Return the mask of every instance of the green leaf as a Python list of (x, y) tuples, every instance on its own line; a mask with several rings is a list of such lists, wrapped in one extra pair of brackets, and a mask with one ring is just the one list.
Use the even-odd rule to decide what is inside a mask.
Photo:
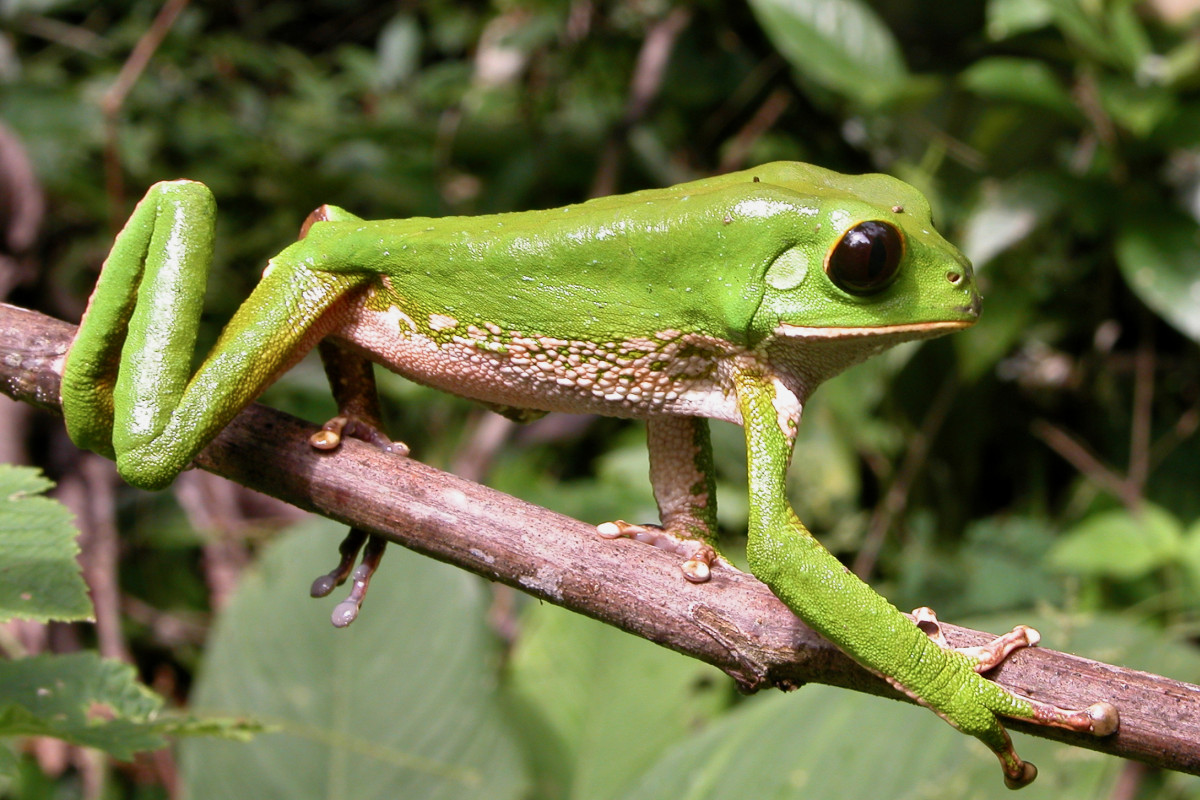
[(729, 682), (718, 670), (593, 620), (550, 605), (531, 606), (522, 619), (522, 636), (510, 662), (511, 687), (522, 724), (523, 738), (539, 785), (535, 797), (588, 800), (624, 797), (624, 790), (672, 744), (715, 715)]
[(44, 621), (90, 620), (94, 611), (76, 559), (79, 549), (70, 512), (60, 502), (38, 496), (54, 485), (33, 469), (0, 463), (0, 622), (20, 618)]
[(1120, 230), (1115, 243), (1117, 261), (1127, 283), (1143, 302), (1179, 331), (1200, 343), (1200, 231), (1195, 220), (1177, 211), (1161, 208), (1157, 214), (1142, 214), (1132, 219)]
[(986, 29), (989, 37), (995, 40), (1001, 40), (1045, 27), (1053, 22), (1055, 12), (1045, 0), (991, 0), (987, 5), (987, 18)]
[[(741, 800), (746, 797), (791, 800), (832, 797), (908, 800), (1011, 799), (1011, 791), (1005, 788), (997, 760), (979, 741), (958, 732), (927, 710), (830, 687), (811, 685), (792, 695), (771, 693), (752, 699), (697, 736), (672, 749), (622, 800), (657, 800), (664, 797), (684, 800)], [(1077, 800), (1105, 796), (1122, 767), (1119, 759), (1016, 735), (1018, 753), (1043, 768), (1031, 791), (1058, 800)]]
[(162, 735), (168, 726), (158, 719), (163, 700), (139, 682), (132, 666), (117, 661), (102, 659), (95, 653), (82, 652), (65, 655), (44, 655), (0, 663), (0, 735), (9, 736), (43, 735), (57, 737), (78, 745), (101, 748), (120, 760), (129, 760), (137, 752), (158, 749), (166, 744)]
[(1180, 556), (1189, 579), (1193, 595), (1200, 598), (1200, 520), (1196, 520), (1188, 529), (1184, 536)]
[(1178, 107), (1173, 93), (1164, 86), (1145, 86), (1141, 82), (1120, 76), (1103, 78), (1097, 81), (1099, 98), (1104, 108), (1116, 122), (1139, 138), (1148, 138), (1160, 124), (1172, 116)]
[(961, 74), (960, 81), (965, 88), (987, 99), (1014, 101), (1049, 110), (1068, 118), (1077, 118), (1079, 113), (1069, 93), (1053, 70), (1043, 61), (1011, 57), (992, 57), (978, 61)]
[(419, 66), (421, 47), (421, 31), (419, 23), (412, 14), (401, 13), (389, 20), (380, 31), (377, 47), (377, 66), (376, 85), (383, 90), (393, 89), (409, 79), (416, 71)]
[(1171, 514), (1156, 506), (1146, 505), (1136, 515), (1125, 508), (1092, 514), (1066, 533), (1054, 546), (1049, 557), (1051, 565), (1058, 569), (1075, 574), (1090, 576), (1107, 576), (1122, 579), (1134, 579), (1179, 559), (1183, 542), (1183, 532), (1179, 521)]
[(979, 200), (972, 209), (962, 237), (962, 250), (979, 270), (994, 258), (1021, 242), (1038, 227), (1047, 222), (1064, 203), (1063, 192), (1046, 175), (1028, 174), (1001, 181), (990, 180), (984, 182)]
[(870, 7), (858, 0), (751, 0), (750, 5), (768, 38), (796, 71), (821, 86), (869, 107), (879, 106), (895, 98), (904, 88), (910, 77), (897, 42), (891, 32)]
[(957, 605), (966, 613), (1031, 607), (1041, 604), (1057, 604), (1061, 593), (1062, 577), (1052, 575), (1045, 567), (1045, 555), (1055, 542), (1053, 529), (1047, 521), (1035, 516), (1006, 516), (982, 518), (968, 526), (959, 570), (972, 578), (966, 580)]
[(191, 797), (386, 798), (519, 798), (526, 779), (513, 736), (498, 714), (495, 669), (501, 653), (484, 619), (490, 597), (480, 579), (393, 546), (371, 586), (370, 598), (353, 627), (336, 631), (328, 620), (334, 602), (313, 602), (306, 594), (310, 581), (333, 565), (341, 529), (330, 522), (295, 531), (267, 548), (256, 570), (246, 576), (216, 624), (193, 698), (194, 707), (259, 718), (279, 730), (246, 744), (206, 740), (189, 740), (181, 746), (182, 779)]

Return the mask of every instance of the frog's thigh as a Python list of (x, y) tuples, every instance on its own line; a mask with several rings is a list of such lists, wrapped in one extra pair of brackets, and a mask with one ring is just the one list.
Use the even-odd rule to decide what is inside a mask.
[(647, 426), (651, 479), (663, 526), (631, 524), (620, 520), (599, 525), (598, 532), (606, 538), (629, 537), (673, 552), (686, 558), (680, 569), (690, 582), (706, 582), (711, 574), (711, 565), (716, 558), (716, 506), (711, 447), (707, 420), (693, 417), (662, 416), (648, 419)]

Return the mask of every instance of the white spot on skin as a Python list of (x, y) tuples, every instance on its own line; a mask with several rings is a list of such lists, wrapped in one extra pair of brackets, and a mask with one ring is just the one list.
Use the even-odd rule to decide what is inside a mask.
[(802, 412), (802, 404), (797, 396), (778, 378), (773, 378), (774, 392), (772, 403), (777, 413), (777, 423), (781, 431), (790, 442), (795, 437)]
[(431, 330), (438, 331), (452, 329), (458, 326), (458, 322), (455, 318), (442, 314), (431, 314), (429, 320), (429, 326)]
[(806, 216), (815, 216), (819, 211), (814, 208), (794, 205), (784, 201), (761, 198), (747, 198), (737, 203), (734, 207), (734, 212), (737, 216), (758, 219), (768, 218), (780, 214), (796, 214)]

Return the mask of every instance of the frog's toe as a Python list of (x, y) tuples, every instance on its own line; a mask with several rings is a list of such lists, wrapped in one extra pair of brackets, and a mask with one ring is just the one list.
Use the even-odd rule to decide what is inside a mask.
[[(338, 565), (330, 572), (317, 578), (312, 585), (310, 594), (314, 598), (326, 596), (348, 579), (352, 579), (352, 589), (350, 595), (336, 606), (332, 614), (332, 622), (335, 627), (345, 627), (355, 620), (366, 594), (371, 579), (378, 568), (388, 540), (370, 534), (358, 528), (352, 528), (339, 547), (340, 557)], [(356, 568), (354, 564), (360, 550), (362, 550), (362, 560)]]
[(711, 578), (711, 567), (717, 557), (716, 549), (701, 540), (674, 532), (657, 525), (638, 525), (619, 520), (597, 525), (597, 533), (604, 538), (614, 539), (624, 537), (652, 545), (685, 558), (680, 568), (685, 578), (691, 583), (705, 583)]
[(1115, 706), (1107, 702), (1097, 702), (1083, 709), (1075, 710), (1065, 709), (1046, 703), (1031, 701), (1033, 708), (1033, 721), (1043, 725), (1063, 728), (1100, 737), (1107, 736), (1115, 733), (1119, 726), (1119, 712)]
[(387, 540), (381, 537), (372, 535), (368, 539), (363, 551), (362, 560), (350, 575), (352, 586), (349, 596), (335, 607), (331, 618), (332, 624), (336, 627), (346, 627), (356, 619), (367, 592), (371, 579), (377, 570), (387, 545)]
[(982, 645), (956, 648), (950, 646), (945, 638), (941, 625), (934, 611), (927, 607), (915, 608), (911, 615), (917, 626), (942, 648), (956, 650), (971, 659), (975, 671), (981, 673), (989, 671), (1004, 661), (1012, 652), (1027, 647), (1036, 647), (1040, 642), (1041, 637), (1038, 631), (1028, 626), (1020, 625), (1010, 631)]
[(312, 597), (317, 598), (327, 596), (332, 590), (346, 581), (354, 567), (359, 552), (370, 535), (366, 531), (356, 528), (351, 528), (339, 546), (340, 559), (338, 565), (328, 573), (319, 577), (313, 582), (310, 592)]
[(405, 456), (409, 455), (410, 449), (405, 443), (391, 440), (380, 427), (358, 416), (344, 414), (333, 418), (326, 422), (319, 431), (310, 437), (310, 446), (322, 450), (332, 450), (340, 446), (343, 437), (347, 436), (361, 440), (374, 445), (383, 451)]

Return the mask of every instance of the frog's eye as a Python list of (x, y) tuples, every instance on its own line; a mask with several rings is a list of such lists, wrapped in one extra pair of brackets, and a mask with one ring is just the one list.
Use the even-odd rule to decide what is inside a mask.
[(896, 273), (903, 254), (903, 238), (894, 225), (883, 221), (865, 221), (849, 229), (828, 254), (825, 265), (826, 273), (836, 286), (854, 295), (867, 295), (880, 291), (888, 285)]

